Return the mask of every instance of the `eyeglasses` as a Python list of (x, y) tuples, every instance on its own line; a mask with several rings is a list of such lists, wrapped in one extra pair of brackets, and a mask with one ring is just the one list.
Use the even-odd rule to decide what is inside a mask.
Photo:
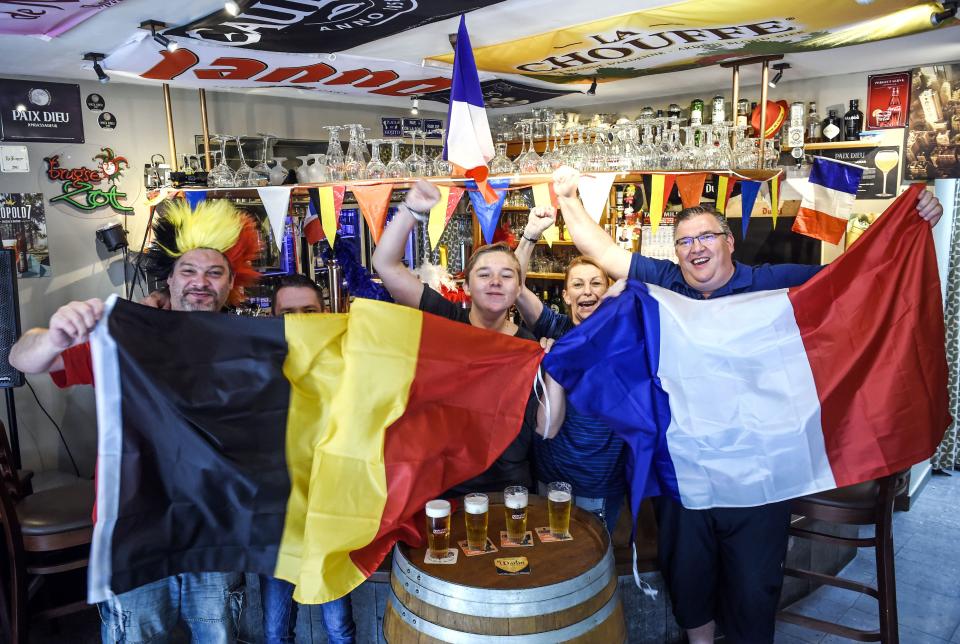
[(711, 245), (716, 241), (719, 236), (725, 236), (728, 234), (722, 231), (718, 232), (706, 232), (696, 236), (690, 237), (682, 237), (675, 240), (675, 248), (682, 250), (689, 250), (693, 245), (694, 240), (699, 241), (703, 246)]

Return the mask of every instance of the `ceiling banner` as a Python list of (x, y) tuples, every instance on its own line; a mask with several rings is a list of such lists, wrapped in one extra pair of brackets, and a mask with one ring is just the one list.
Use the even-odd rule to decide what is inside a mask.
[(233, 16), (222, 10), (189, 24), (166, 31), (165, 35), (196, 39), (210, 44), (265, 51), (293, 53), (339, 52), (424, 25), (460, 15), (473, 10), (503, 1), (500, 0), (387, 0), (239, 0), (240, 14)]
[[(536, 103), (579, 92), (575, 90), (561, 90), (546, 88), (499, 79), (483, 81), (480, 86), (485, 106), (489, 108), (504, 108)], [(450, 90), (419, 95), (420, 99), (448, 104), (450, 97)]]
[(315, 90), (330, 94), (357, 95), (411, 96), (450, 88), (451, 80), (441, 74), (450, 72), (403, 62), (346, 55), (337, 56), (241, 51), (227, 47), (191, 43), (183, 44), (174, 52), (159, 48), (148, 34), (140, 33), (108, 56), (103, 65), (110, 73), (168, 83), (172, 86), (198, 88), (270, 88), (285, 87)]
[(45, 40), (49, 40), (60, 35), (103, 10), (121, 4), (122, 0), (86, 0), (82, 2), (75, 0), (11, 0), (0, 3), (4, 6), (0, 12), (0, 34), (37, 36)]
[[(548, 82), (585, 82), (597, 76), (601, 81), (635, 77), (714, 64), (725, 60), (759, 55), (795, 53), (869, 42), (931, 30), (930, 16), (937, 4), (925, 3), (908, 6), (901, 0), (875, 0), (869, 3), (815, 0), (787, 5), (763, 0), (747, 0), (723, 3), (712, 0), (688, 0), (594, 21), (499, 44), (476, 48), (474, 52), (478, 69), (487, 72), (524, 75)], [(448, 62), (453, 56), (445, 53), (433, 59)]]

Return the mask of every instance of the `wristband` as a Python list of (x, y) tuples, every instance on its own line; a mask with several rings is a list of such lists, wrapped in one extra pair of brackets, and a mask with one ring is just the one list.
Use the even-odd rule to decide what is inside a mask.
[(526, 236), (525, 231), (521, 234), (521, 237), (525, 240), (534, 244), (538, 243), (538, 239), (532, 239)]
[(426, 223), (429, 219), (429, 212), (423, 212), (417, 211), (408, 206), (405, 201), (400, 205), (404, 208), (413, 216), (415, 220), (421, 223)]

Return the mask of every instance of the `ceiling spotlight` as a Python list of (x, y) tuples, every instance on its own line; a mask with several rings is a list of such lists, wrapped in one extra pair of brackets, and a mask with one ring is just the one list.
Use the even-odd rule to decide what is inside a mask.
[(784, 70), (791, 68), (791, 65), (787, 63), (779, 63), (772, 66), (777, 72), (773, 79), (768, 82), (768, 85), (771, 89), (776, 88), (777, 85), (781, 80), (783, 76)]
[(594, 77), (591, 84), (589, 89), (587, 90), (586, 94), (592, 96), (596, 95), (597, 87), (597, 77)]
[(82, 59), (93, 63), (93, 68), (98, 78), (99, 82), (103, 83), (107, 83), (110, 81), (110, 77), (105, 72), (99, 62), (105, 59), (105, 54), (93, 52), (88, 52), (83, 55)]
[(949, 19), (956, 17), (958, 9), (958, 2), (943, 2), (942, 5), (945, 10), (938, 12), (931, 13), (930, 21), (933, 26), (938, 26)]
[(419, 99), (416, 97), (414, 97), (410, 112), (411, 115), (416, 116), (419, 114)]
[(227, 0), (224, 4), (224, 9), (229, 15), (233, 16), (237, 16), (240, 12), (240, 8), (237, 2), (233, 0)]
[(165, 48), (168, 52), (172, 53), (176, 51), (179, 47), (178, 43), (174, 42), (164, 35), (157, 33), (157, 30), (166, 28), (166, 23), (153, 20), (149, 20), (141, 23), (140, 28), (150, 30), (153, 40)]

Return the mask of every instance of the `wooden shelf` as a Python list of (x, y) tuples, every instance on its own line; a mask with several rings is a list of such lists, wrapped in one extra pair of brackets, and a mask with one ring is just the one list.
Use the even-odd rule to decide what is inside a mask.
[[(553, 242), (553, 246), (573, 246), (574, 242), (567, 240), (558, 240)], [(537, 245), (548, 245), (547, 241), (541, 239), (537, 243)]]
[[(844, 149), (866, 147), (880, 147), (879, 137), (869, 137), (871, 138), (855, 141), (849, 141), (827, 142), (813, 143), (803, 146), (803, 150), (827, 150)], [(781, 152), (788, 152), (792, 150), (792, 147), (782, 147)]]
[(534, 279), (557, 280), (564, 280), (564, 273), (546, 273), (528, 272), (526, 275), (527, 279)]

